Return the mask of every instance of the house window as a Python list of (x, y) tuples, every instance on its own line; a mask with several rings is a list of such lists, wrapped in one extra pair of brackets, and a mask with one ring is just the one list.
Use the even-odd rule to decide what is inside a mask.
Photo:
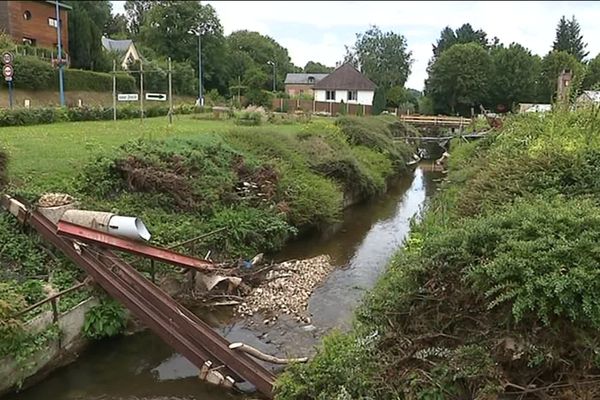
[(31, 12), (28, 10), (26, 10), (23, 14), (23, 18), (26, 20), (31, 20), (32, 16)]
[(309, 76), (308, 79), (308, 83), (310, 84), (314, 84), (315, 80), (315, 78), (311, 76)]
[(326, 93), (326, 100), (336, 101), (335, 100), (335, 91), (333, 90), (327, 90)]
[(36, 44), (36, 39), (29, 38), (25, 37), (23, 37), (22, 42), (24, 45), (35, 46)]
[(348, 101), (357, 101), (357, 91), (348, 91), (347, 97)]
[(48, 19), (48, 25), (57, 28), (58, 26), (58, 24), (57, 19), (50, 17)]

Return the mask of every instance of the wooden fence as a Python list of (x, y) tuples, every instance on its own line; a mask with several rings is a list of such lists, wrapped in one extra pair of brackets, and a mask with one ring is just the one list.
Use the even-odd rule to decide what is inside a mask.
[(334, 116), (342, 114), (353, 115), (372, 115), (372, 106), (366, 105), (347, 103), (324, 102), (304, 99), (290, 99), (278, 98), (273, 100), (272, 105), (272, 109), (281, 112), (294, 113), (300, 111), (306, 113), (320, 113)]

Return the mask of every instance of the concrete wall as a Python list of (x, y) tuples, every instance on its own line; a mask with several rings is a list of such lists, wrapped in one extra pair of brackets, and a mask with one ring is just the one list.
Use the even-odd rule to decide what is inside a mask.
[[(67, 363), (73, 357), (73, 353), (77, 353), (87, 344), (87, 340), (83, 337), (82, 330), (84, 325), (85, 313), (99, 302), (94, 298), (90, 298), (59, 316), (58, 321), (59, 328), (61, 333), (59, 339), (49, 342), (47, 347), (34, 354), (29, 362), (33, 366), (25, 371), (10, 357), (0, 359), (0, 396), (7, 393), (22, 382), (24, 387), (31, 385), (42, 379), (53, 370)], [(52, 322), (52, 312), (44, 312), (29, 322), (26, 327), (33, 332), (40, 332), (47, 328)]]

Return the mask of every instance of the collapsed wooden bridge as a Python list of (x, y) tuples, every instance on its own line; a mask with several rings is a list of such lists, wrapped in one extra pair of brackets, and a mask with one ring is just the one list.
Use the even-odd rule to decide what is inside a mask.
[(273, 398), (273, 385), (275, 378), (273, 374), (245, 353), (236, 351), (230, 348), (230, 343), (189, 310), (179, 304), (170, 296), (143, 276), (133, 267), (106, 247), (111, 247), (119, 250), (149, 257), (165, 262), (197, 269), (211, 268), (210, 262), (135, 242), (97, 231), (90, 233), (87, 228), (61, 222), (61, 229), (38, 211), (29, 209), (24, 201), (5, 195), (0, 200), (0, 204), (22, 222), (27, 224), (37, 231), (43, 238), (61, 251), (72, 261), (92, 277), (95, 282), (126, 307), (149, 328), (174, 349), (199, 368), (204, 375), (217, 370), (219, 375), (225, 378), (221, 384), (232, 386), (236, 382), (245, 380), (254, 385), (258, 391), (269, 398)]
[(471, 119), (462, 117), (440, 116), (433, 116), (411, 115), (400, 115), (399, 117), (401, 121), (419, 127), (437, 127), (460, 128), (466, 127), (473, 123)]

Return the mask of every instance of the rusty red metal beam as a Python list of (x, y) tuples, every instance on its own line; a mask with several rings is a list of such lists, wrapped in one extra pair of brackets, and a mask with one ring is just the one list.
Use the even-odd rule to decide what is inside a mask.
[(92, 243), (118, 250), (150, 258), (154, 260), (197, 270), (205, 272), (214, 269), (214, 264), (209, 261), (189, 256), (169, 250), (149, 245), (125, 238), (120, 237), (82, 226), (63, 221), (59, 221), (57, 231), (58, 235), (67, 237), (85, 242)]

